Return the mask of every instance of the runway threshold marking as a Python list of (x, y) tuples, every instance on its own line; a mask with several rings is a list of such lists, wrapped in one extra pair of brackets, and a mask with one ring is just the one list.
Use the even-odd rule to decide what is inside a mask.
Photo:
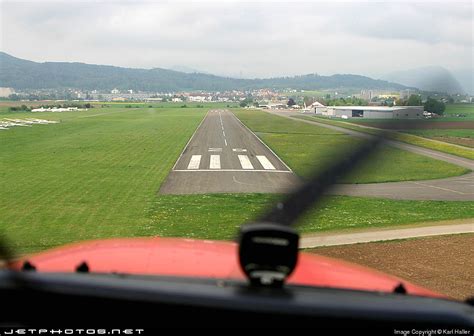
[(250, 170), (254, 169), (254, 168), (247, 155), (238, 155), (238, 158), (242, 167), (242, 169), (250, 169)]
[(199, 169), (199, 167), (202, 155), (192, 155), (190, 162), (189, 161), (188, 169)]
[(210, 158), (210, 169), (221, 169), (221, 166), (220, 155), (211, 155)]
[(191, 170), (181, 169), (172, 170), (175, 172), (185, 172), (189, 173), (202, 172), (225, 172), (246, 173), (287, 173), (292, 174), (293, 172), (286, 170), (274, 170), (254, 169), (250, 170), (236, 169), (195, 169)]
[(267, 158), (266, 156), (260, 155), (255, 156), (260, 163), (264, 169), (269, 170), (274, 170), (276, 169), (273, 165)]

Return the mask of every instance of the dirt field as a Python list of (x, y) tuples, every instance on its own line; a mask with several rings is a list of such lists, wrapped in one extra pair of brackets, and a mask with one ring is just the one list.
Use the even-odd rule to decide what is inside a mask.
[(379, 128), (386, 128), (398, 130), (419, 129), (474, 129), (474, 121), (436, 121), (414, 120), (406, 121), (402, 120), (398, 121), (399, 120), (386, 123), (381, 123), (370, 121), (365, 122), (363, 121), (357, 121), (356, 125), (357, 124)]
[(456, 299), (463, 299), (474, 296), (474, 234), (461, 234), (459, 235), (430, 237), (405, 240), (328, 247), (306, 250), (313, 253), (338, 258), (373, 268), (405, 279), (411, 282), (444, 294)]
[(441, 136), (437, 137), (429, 137), (432, 139), (445, 142), (451, 143), (468, 147), (473, 148), (474, 148), (474, 139), (472, 138), (451, 137), (448, 136)]
[(50, 100), (46, 101), (0, 101), (0, 107), (9, 107), (25, 105), (29, 107), (32, 106), (37, 107), (35, 106), (47, 105), (51, 105), (61, 103), (59, 104), (68, 103), (65, 101), (57, 101)]

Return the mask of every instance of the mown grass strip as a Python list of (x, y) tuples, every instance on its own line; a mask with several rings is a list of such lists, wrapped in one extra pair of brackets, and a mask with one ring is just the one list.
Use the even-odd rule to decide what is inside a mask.
[[(153, 206), (151, 212), (152, 223), (142, 233), (146, 235), (179, 236), (194, 238), (221, 239), (234, 239), (241, 224), (252, 220), (272, 203), (277, 201), (281, 196), (277, 195), (253, 194), (215, 194), (213, 195), (185, 195), (181, 196), (169, 195), (160, 197)], [(474, 204), (470, 202), (388, 200), (373, 198), (338, 196), (328, 196), (318, 209), (314, 209), (306, 214), (298, 224), (299, 231), (303, 233), (318, 232), (356, 228), (378, 228), (417, 222), (425, 222), (456, 218), (474, 218)]]

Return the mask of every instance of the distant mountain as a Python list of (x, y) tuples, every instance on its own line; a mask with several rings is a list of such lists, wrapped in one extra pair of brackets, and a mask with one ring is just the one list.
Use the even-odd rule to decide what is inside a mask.
[(471, 95), (474, 95), (474, 68), (465, 68), (467, 69), (462, 69), (454, 71), (453, 74), (457, 80), (458, 80), (462, 87), (466, 92), (467, 93)]
[(314, 74), (299, 76), (262, 79), (239, 79), (200, 73), (187, 73), (157, 68), (153, 69), (135, 69), (101, 65), (95, 65), (80, 63), (52, 62), (38, 63), (17, 58), (0, 51), (0, 86), (17, 89), (37, 89), (66, 88), (109, 90), (115, 88), (123, 90), (130, 89), (142, 91), (159, 91), (163, 92), (193, 90), (219, 91), (237, 89), (243, 90), (247, 89), (270, 88), (281, 89), (286, 88), (310, 90), (331, 89), (391, 89), (398, 90), (406, 88), (402, 85), (357, 75), (343, 74), (328, 76), (321, 76)]
[(381, 77), (385, 80), (402, 84), (408, 86), (413, 86), (425, 91), (443, 92), (452, 94), (465, 93), (464, 89), (455, 77), (445, 68), (438, 66), (430, 66), (428, 67), (423, 67), (402, 71), (394, 72)]
[(170, 66), (169, 70), (186, 73), (195, 73), (210, 74), (210, 73), (203, 71), (198, 70), (190, 67), (178, 65), (175, 65), (171, 67)]

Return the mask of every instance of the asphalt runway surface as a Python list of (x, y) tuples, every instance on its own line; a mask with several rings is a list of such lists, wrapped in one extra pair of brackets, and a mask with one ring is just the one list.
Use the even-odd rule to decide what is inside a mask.
[(274, 153), (229, 110), (210, 110), (189, 141), (160, 189), (160, 194), (193, 194), (216, 193), (282, 193), (287, 192), (302, 182), (283, 161)]
[[(461, 176), (440, 179), (416, 181), (362, 184), (345, 184), (337, 185), (328, 193), (336, 195), (342, 195), (368, 197), (375, 197), (391, 199), (418, 200), (437, 200), (460, 201), (474, 201), (474, 173), (472, 172)], [(393, 140), (388, 140), (384, 142), (390, 146), (464, 167), (469, 169), (474, 170), (474, 161), (469, 159)], [(297, 112), (279, 111), (268, 110), (266, 112), (280, 116), (330, 129), (356, 137), (363, 138), (368, 138), (373, 135), (344, 128), (308, 120), (300, 119), (294, 117), (302, 114)]]

